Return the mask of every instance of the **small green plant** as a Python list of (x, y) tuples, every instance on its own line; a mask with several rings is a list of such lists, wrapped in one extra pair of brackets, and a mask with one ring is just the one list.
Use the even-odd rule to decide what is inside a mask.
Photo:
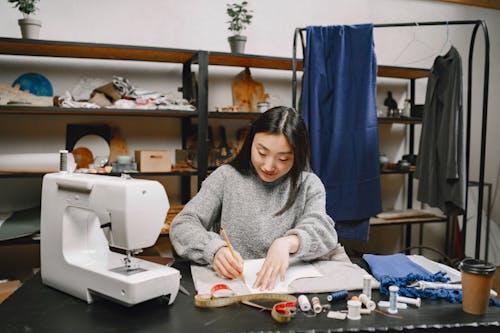
[(8, 0), (9, 2), (14, 4), (14, 8), (16, 8), (21, 12), (26, 15), (29, 15), (37, 11), (36, 3), (40, 0)]
[(251, 22), (253, 10), (247, 10), (248, 2), (244, 1), (240, 3), (227, 4), (227, 15), (231, 18), (227, 22), (229, 25), (228, 30), (233, 32), (234, 35), (239, 35)]

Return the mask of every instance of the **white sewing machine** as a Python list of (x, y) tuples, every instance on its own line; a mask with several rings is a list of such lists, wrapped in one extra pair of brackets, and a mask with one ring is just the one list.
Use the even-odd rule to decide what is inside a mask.
[[(162, 229), (169, 206), (168, 198), (162, 185), (156, 181), (96, 175), (61, 173), (46, 174), (43, 179), (41, 213), (41, 274), (43, 283), (92, 303), (96, 295), (107, 298), (128, 306), (161, 296), (170, 295), (169, 304), (173, 302), (179, 290), (180, 274), (176, 269), (136, 258), (131, 256), (146, 247), (153, 246)], [(101, 226), (110, 226), (109, 244)], [(126, 255), (111, 251), (109, 245), (126, 251)]]

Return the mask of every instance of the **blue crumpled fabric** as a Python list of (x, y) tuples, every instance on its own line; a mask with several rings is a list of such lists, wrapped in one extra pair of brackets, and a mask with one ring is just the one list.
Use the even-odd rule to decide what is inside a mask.
[[(405, 254), (385, 255), (376, 255), (366, 254), (362, 257), (368, 264), (373, 275), (380, 283), (380, 292), (385, 295), (389, 295), (388, 289), (391, 285), (395, 285), (399, 287), (398, 295), (415, 298), (438, 300), (436, 299), (445, 299), (453, 303), (462, 303), (462, 291), (454, 289), (419, 289), (407, 286), (416, 281), (445, 282), (450, 281), (445, 272), (441, 271), (432, 274), (419, 265), (410, 260)], [(493, 306), (500, 306), (500, 301), (490, 297), (489, 304)]]

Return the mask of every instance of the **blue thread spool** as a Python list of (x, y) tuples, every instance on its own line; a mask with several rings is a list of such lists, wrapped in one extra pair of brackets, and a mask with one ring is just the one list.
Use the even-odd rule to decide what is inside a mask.
[(344, 300), (347, 299), (348, 295), (348, 294), (347, 290), (339, 290), (341, 291), (332, 292), (328, 295), (327, 296), (327, 301), (331, 302), (335, 302), (340, 300)]

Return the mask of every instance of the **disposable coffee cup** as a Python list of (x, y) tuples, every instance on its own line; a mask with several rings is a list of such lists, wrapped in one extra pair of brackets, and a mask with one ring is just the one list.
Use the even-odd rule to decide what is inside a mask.
[(493, 283), (493, 279), (496, 268), (493, 264), (480, 260), (469, 258), (464, 260), (460, 263), (460, 267), (462, 279), (462, 306), (464, 312), (476, 315), (481, 315), (485, 313), (487, 309), (491, 290)]

